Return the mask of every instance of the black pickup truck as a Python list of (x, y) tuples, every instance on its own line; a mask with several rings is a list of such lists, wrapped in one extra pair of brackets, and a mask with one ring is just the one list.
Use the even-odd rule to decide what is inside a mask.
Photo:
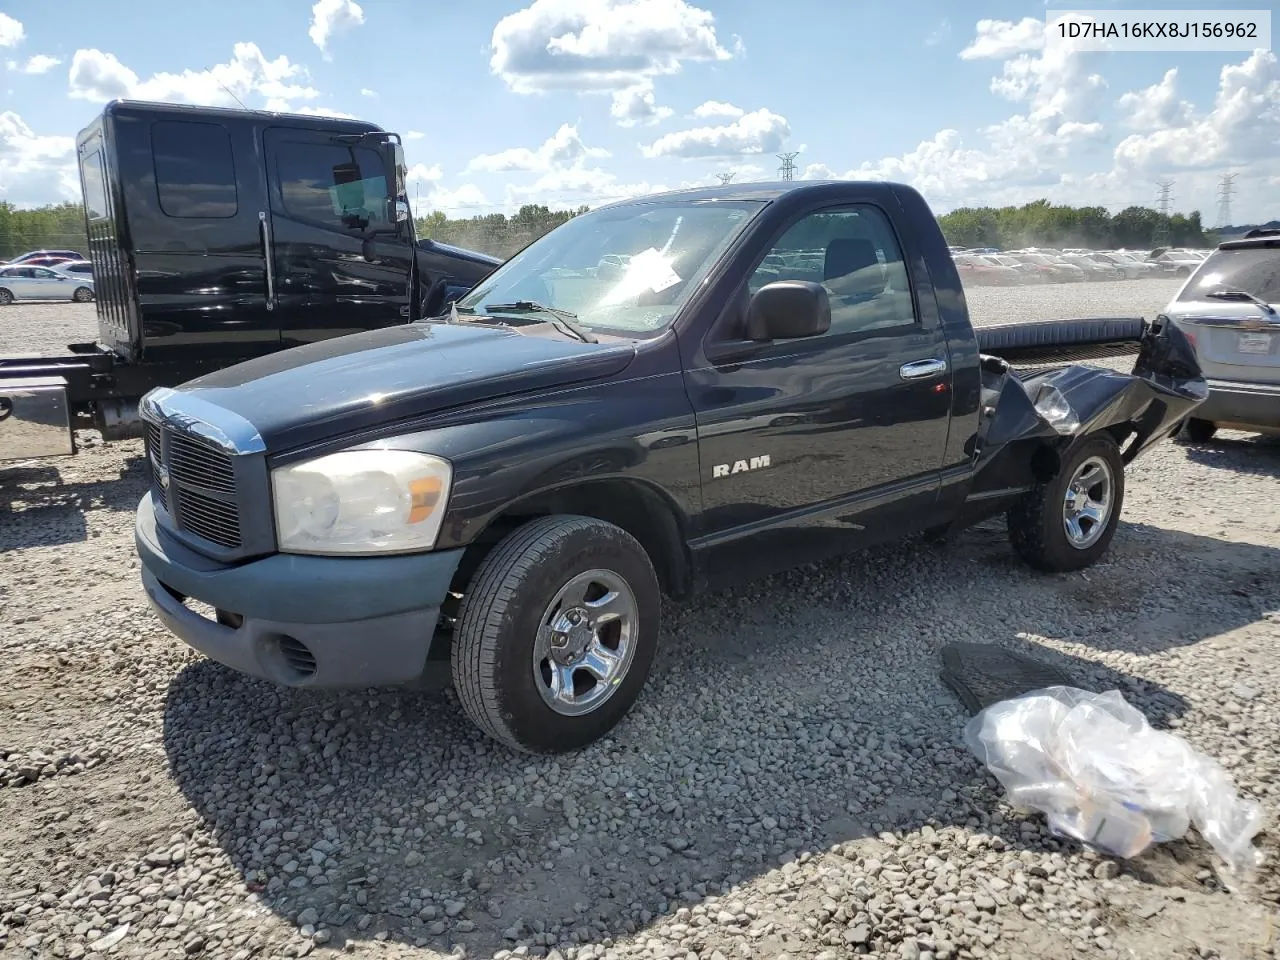
[[(107, 441), (138, 436), (137, 403), (144, 393), (276, 350), (434, 315), (501, 263), (497, 258), (416, 237), (407, 201), (403, 152), (398, 137), (367, 121), (115, 100), (78, 137), (78, 157), (99, 327), (98, 341), (68, 345), (67, 355), (0, 357), (0, 462), (75, 454), (75, 427), (96, 428)], [(14, 300), (0, 279), (0, 303)]]
[[(1013, 545), (1034, 567), (1063, 572), (1091, 565), (1108, 547), (1123, 505), (1125, 464), (1173, 429), (1207, 394), (1186, 338), (1162, 318), (1113, 332), (1137, 351), (1133, 374), (1069, 363), (1026, 373), (980, 348), (955, 266), (933, 214), (915, 190), (883, 182), (745, 184), (664, 194), (604, 207), (571, 220), (516, 254), (438, 319), (296, 347), (147, 395), (142, 408), (154, 485), (137, 512), (136, 535), (145, 591), (164, 624), (185, 642), (224, 665), (283, 685), (321, 687), (397, 685), (422, 676), (427, 661), (447, 659), (465, 712), (495, 739), (540, 753), (578, 748), (612, 729), (639, 696), (656, 649), (662, 593), (676, 597), (897, 537), (942, 532), (1005, 512)], [(1042, 326), (1031, 324), (1016, 338), (1002, 332), (1007, 354), (1032, 348)]]

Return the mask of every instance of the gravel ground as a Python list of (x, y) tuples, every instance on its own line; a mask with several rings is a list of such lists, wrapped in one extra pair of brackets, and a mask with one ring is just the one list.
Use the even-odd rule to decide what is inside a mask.
[[(1227, 433), (1210, 445), (1162, 444), (1130, 470), (1124, 518), (1107, 562), (1078, 575), (1035, 575), (1014, 558), (999, 523), (976, 527), (945, 546), (898, 545), (670, 607), (659, 660), (639, 706), (608, 740), (568, 758), (526, 758), (497, 749), (466, 722), (450, 690), (338, 694), (290, 692), (238, 676), (187, 651), (162, 629), (142, 600), (131, 540), (132, 511), (145, 488), (139, 443), (90, 446), (74, 459), (0, 470), (0, 957), (274, 957), (352, 953), (379, 957), (498, 956), (697, 958), (1010, 957), (1254, 958), (1274, 955), (1272, 923), (1280, 893), (1274, 836), (1260, 838), (1270, 860), (1255, 880), (1236, 881), (1196, 835), (1122, 863), (1049, 836), (1041, 818), (1012, 811), (959, 739), (967, 714), (936, 678), (939, 647), (957, 639), (1000, 643), (1052, 660), (1083, 686), (1118, 689), (1136, 706), (1221, 761), (1242, 790), (1273, 809), (1280, 791), (1280, 671), (1273, 652), (1280, 637), (1280, 444)], [(1143, 303), (1136, 283), (971, 292), (974, 310), (987, 319), (1016, 319), (1052, 306), (1060, 315), (1152, 314), (1168, 296), (1167, 286)], [(7, 308), (3, 349), (92, 336), (59, 320), (80, 307)], [(1101, 286), (1130, 290), (1135, 299), (1111, 310)]]

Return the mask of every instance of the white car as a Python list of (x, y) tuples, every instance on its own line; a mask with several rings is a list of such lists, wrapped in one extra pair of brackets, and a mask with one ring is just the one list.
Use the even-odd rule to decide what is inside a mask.
[(56, 272), (68, 275), (75, 279), (93, 280), (93, 273), (92, 262), (85, 260), (63, 262), (49, 268)]
[(1280, 436), (1280, 231), (1258, 230), (1241, 239), (1224, 242), (1202, 262), (1163, 311), (1190, 340), (1209, 388), (1209, 397), (1183, 426), (1186, 437), (1196, 443), (1208, 442), (1219, 427)]
[(77, 302), (88, 302), (94, 298), (94, 286), (92, 278), (77, 277), (45, 267), (18, 265), (0, 267), (0, 305), (6, 305), (18, 300), (69, 300)]

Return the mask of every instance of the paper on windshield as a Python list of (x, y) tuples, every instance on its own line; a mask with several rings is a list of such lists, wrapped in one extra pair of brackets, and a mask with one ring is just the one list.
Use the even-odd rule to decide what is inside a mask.
[(633, 256), (626, 267), (626, 271), (618, 282), (601, 300), (601, 304), (612, 304), (621, 302), (644, 292), (658, 293), (680, 282), (681, 278), (672, 266), (672, 258), (665, 256), (655, 248), (651, 247)]

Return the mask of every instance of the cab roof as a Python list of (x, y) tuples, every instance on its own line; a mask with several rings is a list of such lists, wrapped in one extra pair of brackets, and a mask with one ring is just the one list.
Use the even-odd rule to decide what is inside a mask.
[(772, 201), (787, 197), (799, 198), (804, 197), (837, 199), (841, 196), (854, 191), (879, 190), (890, 191), (901, 188), (899, 183), (877, 180), (860, 181), (848, 180), (813, 180), (809, 181), (768, 181), (722, 184), (722, 185), (685, 188), (640, 196), (619, 201), (606, 205), (611, 207), (673, 200), (692, 201)]

